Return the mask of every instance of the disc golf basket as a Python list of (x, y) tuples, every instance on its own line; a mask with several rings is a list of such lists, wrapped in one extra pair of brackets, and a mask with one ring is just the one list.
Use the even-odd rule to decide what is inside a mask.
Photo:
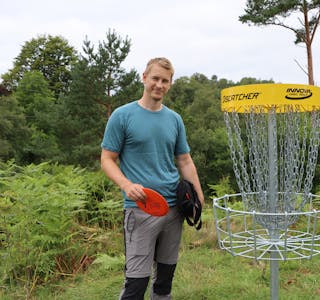
[(270, 261), (270, 299), (278, 299), (279, 289), (279, 261), (293, 260), (306, 258), (310, 259), (320, 253), (320, 210), (320, 196), (311, 193), (313, 179), (317, 162), (318, 149), (320, 141), (320, 88), (315, 86), (279, 84), (258, 84), (252, 85), (240, 86), (224, 89), (221, 94), (221, 108), (224, 113), (229, 145), (235, 177), (240, 193), (220, 197), (213, 200), (215, 222), (219, 246), (233, 255), (261, 260)]

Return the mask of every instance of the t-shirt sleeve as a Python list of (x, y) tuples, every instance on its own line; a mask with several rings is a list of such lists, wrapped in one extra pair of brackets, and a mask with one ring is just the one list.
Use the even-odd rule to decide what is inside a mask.
[(101, 145), (101, 147), (107, 150), (115, 152), (120, 152), (122, 148), (125, 134), (122, 120), (121, 115), (116, 109), (111, 115), (106, 125), (106, 126), (103, 139)]

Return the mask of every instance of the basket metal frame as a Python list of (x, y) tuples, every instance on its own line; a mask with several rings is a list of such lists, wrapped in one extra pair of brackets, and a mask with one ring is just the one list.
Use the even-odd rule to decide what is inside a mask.
[[(314, 256), (320, 254), (320, 222), (318, 222), (320, 215), (320, 211), (316, 209), (300, 212), (266, 213), (233, 209), (231, 205), (235, 201), (241, 201), (244, 207), (246, 206), (242, 201), (243, 197), (242, 193), (228, 195), (213, 199), (214, 214), (217, 236), (220, 248), (225, 250), (235, 256), (241, 256), (258, 260), (273, 260), (282, 261), (300, 259), (306, 258), (310, 259)], [(262, 227), (256, 220), (260, 218), (271, 218), (274, 220), (280, 219), (289, 224), (289, 219), (296, 216), (301, 224), (305, 224), (304, 228), (298, 230), (296, 223), (290, 227), (286, 225), (284, 230), (278, 230), (278, 235), (275, 239), (272, 230)], [(314, 202), (320, 201), (320, 195), (309, 194), (309, 199), (308, 208), (313, 207)], [(256, 193), (249, 193), (245, 196), (251, 195)]]

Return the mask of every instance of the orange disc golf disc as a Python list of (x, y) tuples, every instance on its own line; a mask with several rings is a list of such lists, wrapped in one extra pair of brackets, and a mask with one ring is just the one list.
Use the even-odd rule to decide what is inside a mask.
[(167, 202), (163, 196), (154, 190), (147, 188), (143, 188), (144, 193), (145, 192), (146, 196), (145, 203), (144, 203), (140, 201), (136, 201), (137, 204), (140, 209), (149, 214), (153, 216), (163, 216), (167, 214), (169, 210), (169, 207)]

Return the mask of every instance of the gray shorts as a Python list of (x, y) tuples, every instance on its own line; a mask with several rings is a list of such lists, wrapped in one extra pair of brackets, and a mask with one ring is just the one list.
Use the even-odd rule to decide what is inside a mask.
[(126, 277), (139, 278), (147, 277), (151, 275), (152, 266), (154, 261), (165, 264), (176, 264), (178, 259), (178, 254), (182, 231), (183, 218), (179, 213), (176, 207), (170, 207), (168, 214), (161, 217), (155, 217), (148, 214), (137, 208), (127, 208), (124, 212), (124, 235), (125, 243), (126, 265)]

